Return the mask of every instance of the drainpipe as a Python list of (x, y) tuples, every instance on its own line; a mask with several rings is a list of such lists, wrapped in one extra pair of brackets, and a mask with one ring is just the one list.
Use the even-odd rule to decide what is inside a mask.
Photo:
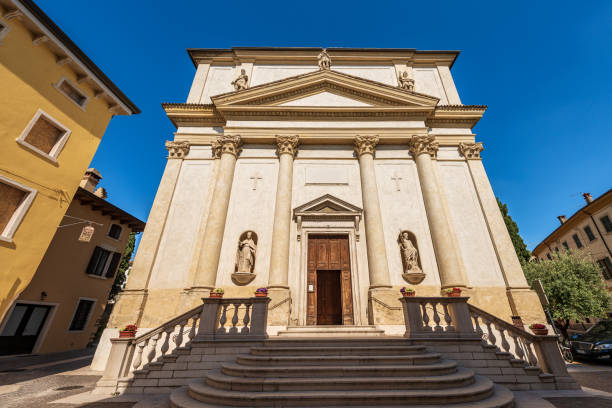
[(589, 212), (583, 210), (582, 212), (588, 215), (590, 215), (589, 216), (593, 222), (598, 233), (601, 239), (611, 258), (612, 258), (612, 252), (609, 247), (598, 226), (593, 217), (591, 213), (587, 213)]

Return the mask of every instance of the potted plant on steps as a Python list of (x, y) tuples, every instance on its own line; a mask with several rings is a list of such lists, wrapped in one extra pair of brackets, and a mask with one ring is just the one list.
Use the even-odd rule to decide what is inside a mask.
[(459, 297), (461, 294), (461, 288), (453, 287), (455, 288), (449, 288), (444, 290), (444, 294), (445, 293), (447, 297)]
[(209, 298), (222, 298), (224, 294), (224, 289), (222, 288), (214, 288), (210, 293)]
[(267, 297), (268, 295), (268, 289), (266, 288), (257, 288), (255, 292), (255, 297)]
[(403, 297), (411, 297), (416, 295), (416, 291), (414, 289), (405, 287), (401, 287), (400, 291)]
[(547, 335), (548, 333), (548, 329), (544, 324), (534, 323), (529, 326), (529, 327), (535, 335)]
[(123, 329), (120, 329), (119, 333), (119, 337), (122, 338), (134, 338), (137, 331), (137, 326), (132, 324), (128, 324), (130, 325), (126, 325)]

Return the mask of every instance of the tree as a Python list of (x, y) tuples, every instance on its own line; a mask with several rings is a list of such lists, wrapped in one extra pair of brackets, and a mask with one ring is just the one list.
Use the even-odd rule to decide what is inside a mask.
[(581, 320), (592, 317), (605, 317), (607, 312), (610, 299), (602, 277), (601, 271), (597, 265), (593, 263), (589, 256), (583, 252), (567, 252), (554, 253), (552, 260), (524, 263), (523, 268), (530, 286), (535, 279), (540, 279), (550, 304), (549, 310), (556, 325), (566, 339), (570, 319), (575, 320)]
[(126, 279), (126, 272), (130, 265), (131, 260), (135, 245), (135, 239), (136, 233), (133, 232), (129, 235), (128, 240), (115, 279), (109, 295), (109, 299), (113, 299), (116, 295), (121, 289)]
[(522, 264), (528, 262), (531, 257), (531, 253), (528, 249), (522, 238), (519, 234), (519, 229), (516, 223), (508, 213), (507, 205), (503, 203), (496, 197), (499, 208), (501, 212), (508, 231), (517, 255)]

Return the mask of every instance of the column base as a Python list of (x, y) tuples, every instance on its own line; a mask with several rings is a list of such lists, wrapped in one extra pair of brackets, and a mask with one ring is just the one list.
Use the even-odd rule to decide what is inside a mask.
[(144, 309), (148, 296), (148, 291), (145, 289), (139, 289), (131, 290), (127, 289), (119, 294), (108, 323), (106, 327), (120, 327), (129, 324), (135, 324), (139, 326), (143, 315)]
[(268, 326), (285, 326), (289, 325), (291, 310), (291, 305), (292, 301), (289, 287), (279, 286), (268, 286), (268, 296), (271, 300), (268, 307)]
[(399, 300), (401, 296), (399, 291), (388, 286), (380, 286), (378, 287), (370, 287), (368, 291), (368, 320), (369, 324), (379, 325), (400, 325), (404, 324), (402, 308), (401, 304)]
[(533, 323), (539, 323), (546, 324), (547, 322), (546, 316), (538, 296), (536, 292), (528, 288), (507, 288), (506, 293), (512, 310), (516, 316), (520, 317), (525, 326), (528, 326)]

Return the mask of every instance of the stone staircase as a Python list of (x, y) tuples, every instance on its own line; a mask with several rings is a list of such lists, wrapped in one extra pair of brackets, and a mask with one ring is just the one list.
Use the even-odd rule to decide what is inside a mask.
[(300, 338), (307, 337), (354, 337), (377, 336), (384, 336), (385, 332), (373, 325), (361, 326), (341, 326), (334, 325), (318, 326), (288, 326), (286, 330), (280, 331), (276, 334), (281, 338), (290, 337), (296, 337)]
[(441, 358), (440, 353), (432, 352), (422, 345), (415, 345), (406, 339), (374, 336), (342, 338), (333, 336), (329, 338), (277, 338), (264, 341), (262, 345), (250, 348), (249, 353), (236, 356), (235, 360), (222, 363), (218, 369), (211, 370), (205, 377), (173, 391), (170, 395), (170, 403), (173, 408), (218, 407), (261, 407), (394, 406), (417, 405), (424, 407), (509, 407), (513, 406), (513, 393), (504, 387), (495, 384), (487, 377), (476, 375), (472, 369), (458, 366), (455, 361)]

